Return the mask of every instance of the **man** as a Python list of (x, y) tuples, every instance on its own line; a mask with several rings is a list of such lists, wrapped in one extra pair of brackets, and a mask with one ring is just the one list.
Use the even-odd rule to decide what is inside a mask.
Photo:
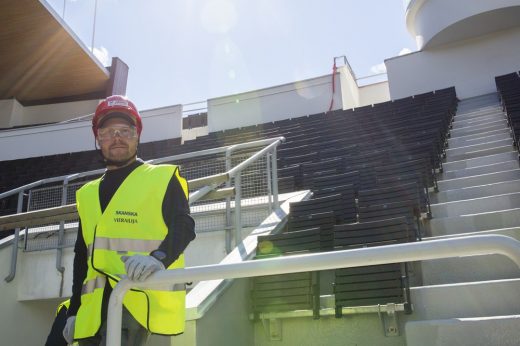
[[(105, 343), (108, 300), (113, 287), (125, 275), (133, 281), (142, 281), (157, 270), (184, 268), (184, 249), (195, 237), (193, 220), (189, 215), (187, 182), (179, 175), (179, 169), (173, 165), (151, 165), (137, 159), (137, 150), (142, 129), (141, 117), (135, 105), (124, 96), (109, 96), (98, 105), (92, 123), (92, 129), (107, 169), (102, 177), (86, 184), (77, 191), (77, 204), (80, 221), (75, 249), (72, 296), (63, 335), (67, 342), (78, 341), (80, 345), (97, 345)], [(184, 332), (185, 286), (176, 285), (168, 290), (131, 290), (125, 296), (123, 314), (122, 344), (141, 345), (145, 344), (149, 334), (175, 335)]]

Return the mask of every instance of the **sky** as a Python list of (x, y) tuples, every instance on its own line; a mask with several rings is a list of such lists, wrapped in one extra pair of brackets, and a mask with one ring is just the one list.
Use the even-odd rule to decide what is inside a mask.
[[(385, 59), (416, 50), (415, 41), (406, 30), (404, 0), (180, 0), (98, 0), (95, 8), (95, 0), (46, 0), (54, 9), (89, 49), (93, 46), (95, 55), (105, 65), (110, 65), (111, 57), (120, 57), (129, 67), (127, 94), (141, 110), (180, 104), (184, 105), (209, 99), (331, 74), (334, 57), (345, 55), (358, 78), (383, 72)], [(200, 105), (184, 107), (195, 108)]]

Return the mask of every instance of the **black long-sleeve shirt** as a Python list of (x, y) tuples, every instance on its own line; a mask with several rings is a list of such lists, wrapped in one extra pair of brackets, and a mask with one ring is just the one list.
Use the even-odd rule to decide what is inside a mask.
[[(166, 256), (162, 261), (166, 268), (178, 258), (182, 254), (189, 243), (195, 238), (194, 221), (189, 214), (190, 213), (188, 201), (177, 178), (174, 175), (169, 183), (163, 200), (162, 211), (164, 221), (168, 228), (168, 233), (157, 250), (164, 252)], [(71, 302), (67, 313), (68, 317), (76, 315), (81, 303), (81, 292), (84, 280), (86, 276), (88, 267), (87, 264), (88, 254), (80, 223), (78, 229), (78, 234), (74, 250), (75, 254), (73, 266), (73, 281)], [(100, 183), (99, 191), (100, 205), (103, 213), (113, 196), (121, 184), (132, 171), (144, 162), (138, 160), (128, 166), (114, 170), (107, 170)], [(104, 290), (102, 309), (102, 321), (106, 320), (108, 304), (108, 299), (112, 290), (108, 280)]]

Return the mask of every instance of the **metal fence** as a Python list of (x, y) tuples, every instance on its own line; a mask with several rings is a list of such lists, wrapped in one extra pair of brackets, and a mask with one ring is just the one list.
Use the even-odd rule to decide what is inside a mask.
[[(276, 152), (277, 147), (285, 138), (279, 137), (167, 157), (148, 161), (155, 164), (174, 163), (180, 167), (181, 175), (187, 179), (190, 192), (190, 204), (192, 215), (210, 215), (196, 222), (196, 232), (226, 229), (226, 250), (231, 252), (232, 242), (238, 244), (241, 240), (242, 225), (256, 225), (272, 211), (273, 207), (278, 207)], [(17, 213), (30, 212), (74, 204), (76, 191), (86, 182), (103, 174), (104, 169), (46, 179), (26, 185), (11, 191), (0, 194), (0, 200), (18, 194), (18, 204)], [(57, 250), (56, 268), (62, 272), (61, 258), (63, 248), (74, 246), (78, 219), (69, 218), (65, 221), (44, 222), (44, 217), (41, 223), (34, 223), (29, 227), (21, 221), (22, 227), (16, 226), (14, 238), (10, 273), (6, 280), (11, 281), (15, 276), (17, 252), (20, 248), (26, 251)], [(255, 213), (243, 213), (242, 208), (254, 207)], [(26, 207), (24, 209), (24, 195), (28, 196)], [(0, 231), (8, 228), (0, 223)], [(73, 182), (81, 179), (81, 182)]]

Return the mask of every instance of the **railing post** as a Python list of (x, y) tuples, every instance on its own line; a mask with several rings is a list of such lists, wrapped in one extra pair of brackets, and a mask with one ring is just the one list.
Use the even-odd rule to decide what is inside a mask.
[[(65, 269), (62, 265), (63, 244), (64, 230), (65, 221), (60, 221), (60, 225), (58, 235), (57, 253), (56, 260), (56, 268), (60, 273), (64, 273)], [(63, 180), (62, 196), (61, 205), (63, 206), (67, 204), (67, 193), (69, 180), (69, 176)], [(60, 288), (60, 297), (62, 292)]]
[[(225, 249), (228, 255), (231, 251), (231, 231), (232, 227), (231, 212), (231, 198), (226, 196), (226, 217), (225, 240)], [(228, 148), (225, 155), (225, 166), (226, 172), (230, 170), (232, 162), (231, 161), (231, 153)], [(231, 187), (231, 183), (229, 179), (226, 183), (226, 187)]]
[(239, 172), (235, 177), (235, 246), (238, 246), (242, 240), (242, 235), (241, 200), (241, 173)]
[(272, 185), (273, 201), (273, 205), (274, 209), (275, 209), (279, 208), (278, 187), (277, 165), (277, 149), (276, 145), (273, 149), (271, 157), (272, 162), (271, 167)]
[[(18, 226), (15, 230), (12, 248), (10, 271), (9, 275), (5, 279), (6, 282), (11, 282), (14, 278), (16, 273), (17, 257), (18, 251), (19, 235), (20, 229)], [(24, 193), (24, 189), (18, 193), (17, 210), (17, 214), (22, 212)], [(26, 236), (27, 238), (27, 233)]]
[(272, 189), (272, 185), (271, 178), (272, 180), (271, 169), (271, 162), (270, 164), (271, 155), (270, 153), (266, 153), (266, 165), (267, 185), (267, 189), (268, 207), (268, 211), (269, 215), (272, 213), (273, 209), (273, 200)]

